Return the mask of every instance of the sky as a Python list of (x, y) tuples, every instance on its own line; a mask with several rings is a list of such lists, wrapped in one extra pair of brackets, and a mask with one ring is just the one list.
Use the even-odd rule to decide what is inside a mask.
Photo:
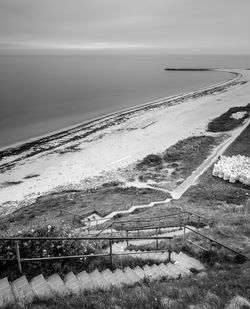
[(250, 21), (249, 15), (250, 9), (250, 0), (0, 0), (0, 50), (14, 50), (18, 51), (25, 50), (85, 50), (89, 51), (118, 50), (162, 51), (172, 53), (211, 54), (250, 54), (250, 41), (249, 37)]

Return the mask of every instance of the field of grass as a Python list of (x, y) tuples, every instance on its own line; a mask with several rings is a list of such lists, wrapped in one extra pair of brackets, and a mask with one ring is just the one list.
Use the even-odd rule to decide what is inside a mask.
[(35, 228), (40, 221), (44, 226), (44, 223), (62, 224), (63, 221), (68, 222), (72, 225), (72, 216), (70, 216), (65, 213), (60, 214), (60, 210), (64, 210), (83, 216), (89, 212), (93, 211), (95, 205), (95, 209), (100, 212), (103, 216), (108, 214), (113, 211), (129, 209), (133, 205), (147, 204), (151, 201), (163, 200), (171, 196), (167, 193), (151, 189), (140, 189), (132, 187), (128, 188), (112, 185), (109, 186), (105, 185), (94, 190), (82, 191), (66, 191), (47, 195), (39, 197), (33, 204), (22, 208), (9, 215), (1, 219), (0, 234), (2, 227), (3, 232), (6, 233), (6, 226), (11, 231), (17, 231), (27, 225), (31, 229), (33, 221)]
[(147, 156), (128, 172), (127, 170), (127, 177), (134, 179), (138, 178), (141, 182), (153, 181), (155, 185), (164, 188), (171, 190), (186, 179), (209, 155), (215, 146), (221, 143), (224, 137), (223, 135), (217, 137), (201, 135), (202, 136), (192, 136), (180, 141), (168, 148), (167, 150), (160, 154), (151, 154)]
[[(207, 129), (208, 131), (213, 132), (219, 132), (232, 130), (236, 128), (244, 122), (250, 115), (250, 102), (248, 105), (240, 107), (235, 107), (231, 108), (226, 112), (225, 113), (209, 122)], [(233, 114), (238, 112), (245, 112), (245, 114), (242, 118), (238, 119), (233, 118), (232, 115)]]

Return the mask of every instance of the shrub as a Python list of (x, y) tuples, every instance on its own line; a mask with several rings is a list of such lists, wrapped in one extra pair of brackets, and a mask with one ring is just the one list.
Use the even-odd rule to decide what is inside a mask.
[[(88, 241), (62, 240), (29, 240), (25, 241), (19, 241), (20, 255), (23, 258), (54, 257), (80, 255), (87, 255), (95, 253), (101, 250), (101, 242)], [(50, 275), (54, 273), (64, 274), (70, 270), (74, 270), (79, 271), (88, 266), (89, 262), (88, 259), (83, 257), (78, 259), (60, 259), (52, 261), (47, 261), (23, 262), (22, 264), (24, 273), (29, 277), (40, 274), (41, 272), (46, 275)], [(15, 245), (13, 241), (4, 241), (0, 243), (0, 258), (9, 260), (0, 262), (0, 271), (1, 277), (7, 276), (11, 281), (20, 275), (17, 269), (17, 263), (16, 258)], [(69, 237), (73, 236), (68, 231), (59, 230), (52, 226), (48, 226), (23, 233), (19, 232), (19, 236), (26, 237)]]
[(163, 165), (163, 161), (161, 157), (159, 155), (151, 154), (147, 156), (141, 161), (141, 162), (137, 164), (137, 166), (139, 169), (145, 167), (157, 167), (157, 166), (161, 167)]

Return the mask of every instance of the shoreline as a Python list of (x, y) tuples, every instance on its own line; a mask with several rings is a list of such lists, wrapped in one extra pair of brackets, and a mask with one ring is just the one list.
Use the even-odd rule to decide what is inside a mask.
[[(202, 134), (209, 119), (213, 119), (233, 106), (247, 104), (250, 92), (249, 83), (245, 84), (250, 78), (250, 72), (242, 70), (228, 71), (234, 74), (231, 79), (201, 89), (155, 101), (104, 116), (56, 134), (22, 145), (17, 148), (9, 148), (1, 153), (2, 157), (0, 169), (0, 212), (4, 215), (30, 203), (40, 196), (55, 192), (77, 188), (83, 190), (100, 185), (103, 183), (112, 181), (117, 175), (116, 171), (120, 168), (126, 167), (149, 154), (162, 152), (175, 143), (189, 136)], [(238, 96), (242, 92), (241, 88), (246, 90), (242, 101)], [(176, 127), (176, 119), (178, 119), (178, 131)], [(219, 105), (216, 101), (220, 101)]]
[(66, 133), (70, 133), (71, 130), (75, 130), (79, 128), (84, 129), (85, 126), (90, 125), (95, 122), (104, 120), (110, 117), (120, 116), (135, 112), (148, 107), (158, 105), (170, 103), (173, 100), (179, 100), (191, 97), (204, 91), (211, 90), (216, 87), (220, 87), (232, 83), (238, 79), (242, 77), (242, 74), (232, 71), (228, 69), (220, 69), (215, 68), (211, 69), (166, 69), (164, 70), (177, 71), (217, 71), (232, 74), (232, 78), (229, 78), (220, 82), (203, 87), (199, 89), (188, 92), (180, 93), (170, 96), (158, 99), (141, 104), (131, 107), (123, 109), (110, 113), (99, 116), (95, 118), (92, 118), (83, 122), (78, 123), (44, 134), (40, 135), (27, 139), (15, 143), (7, 146), (0, 147), (0, 161), (3, 152), (8, 151), (12, 149), (18, 148), (31, 143), (38, 142), (41, 140), (53, 138), (55, 136)]

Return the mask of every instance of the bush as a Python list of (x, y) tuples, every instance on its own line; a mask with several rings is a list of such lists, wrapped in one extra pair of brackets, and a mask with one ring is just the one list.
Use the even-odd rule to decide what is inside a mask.
[[(244, 122), (249, 116), (250, 108), (250, 102), (247, 106), (237, 107), (230, 108), (229, 110), (220, 116), (209, 122), (207, 129), (207, 131), (213, 132), (217, 132), (228, 131), (234, 129)], [(243, 111), (247, 112), (242, 118), (238, 119), (232, 118), (231, 115), (237, 112), (245, 112)]]
[[(29, 240), (25, 241), (19, 241), (20, 255), (23, 258), (53, 257), (80, 255), (87, 255), (95, 253), (101, 250), (101, 242), (88, 241), (62, 240)], [(29, 277), (33, 277), (41, 273), (48, 275), (55, 273), (64, 274), (71, 270), (79, 271), (87, 267), (89, 263), (88, 259), (83, 257), (78, 259), (60, 259), (52, 261), (47, 261), (23, 262), (22, 264), (24, 273)], [(0, 271), (1, 277), (9, 276), (7, 277), (12, 280), (20, 276), (17, 267), (15, 245), (13, 241), (4, 241), (0, 243), (0, 258), (5, 259), (9, 259), (9, 261), (0, 261)], [(19, 236), (26, 237), (71, 237), (72, 235), (66, 231), (59, 230), (52, 226), (47, 226), (42, 228), (23, 233), (19, 232)]]
[(145, 167), (157, 167), (157, 166), (161, 167), (163, 165), (163, 161), (161, 157), (159, 155), (151, 154), (147, 156), (141, 161), (141, 162), (137, 164), (137, 166), (139, 169)]

